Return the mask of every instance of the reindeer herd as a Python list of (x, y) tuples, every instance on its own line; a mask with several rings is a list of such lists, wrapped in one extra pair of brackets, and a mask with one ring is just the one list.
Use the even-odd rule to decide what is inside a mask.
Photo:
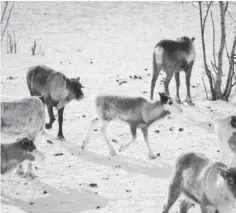
[[(1, 143), (1, 173), (2, 175), (14, 168), (18, 167), (17, 174), (23, 174), (22, 166), (22, 162), (29, 161), (26, 176), (34, 177), (31, 161), (40, 160), (44, 160), (44, 155), (36, 148), (35, 144), (37, 136), (46, 129), (51, 129), (55, 120), (53, 108), (58, 111), (58, 120), (59, 128), (57, 137), (61, 140), (64, 139), (63, 130), (63, 117), (64, 109), (67, 103), (74, 99), (79, 100), (84, 97), (83, 88), (79, 78), (68, 78), (63, 74), (45, 66), (40, 65), (29, 68), (26, 78), (28, 89), (32, 97), (10, 102), (1, 102), (1, 133), (7, 135), (14, 136), (18, 138), (14, 143)], [(112, 146), (107, 135), (107, 127), (110, 122), (116, 120), (121, 120), (129, 125), (132, 138), (130, 142), (120, 147), (119, 151), (122, 151), (135, 142), (137, 129), (141, 129), (148, 151), (148, 155), (151, 160), (157, 158), (150, 146), (148, 136), (148, 127), (156, 121), (161, 119), (170, 114), (177, 113), (184, 113), (180, 107), (182, 102), (179, 95), (180, 80), (179, 75), (179, 71), (184, 71), (186, 75), (187, 96), (186, 101), (190, 106), (194, 104), (191, 98), (190, 87), (190, 78), (196, 55), (194, 45), (194, 40), (184, 36), (175, 40), (161, 40), (155, 47), (153, 53), (153, 75), (151, 83), (151, 98), (153, 100), (155, 84), (161, 70), (166, 72), (166, 78), (164, 84), (165, 93), (159, 93), (159, 99), (155, 101), (149, 101), (142, 97), (134, 97), (110, 95), (109, 94), (99, 95), (94, 99), (95, 114), (90, 123), (87, 134), (81, 145), (81, 150), (85, 149), (89, 142), (92, 133), (97, 122), (102, 122), (101, 132), (109, 150), (110, 155), (114, 156), (117, 153)], [(236, 114), (231, 114), (221, 118), (214, 118), (213, 122), (221, 150), (221, 158), (218, 162), (214, 162), (201, 154), (197, 153), (185, 153), (178, 158), (173, 169), (173, 173), (170, 179), (168, 199), (166, 205), (164, 206), (163, 213), (168, 213), (170, 209), (182, 193), (186, 198), (180, 204), (180, 213), (187, 213), (190, 208), (196, 203), (200, 206), (202, 213), (235, 213), (236, 203)], [(176, 84), (176, 97), (174, 101), (170, 96), (168, 85), (175, 74)], [(48, 110), (49, 120), (47, 124), (45, 120), (45, 104)]]

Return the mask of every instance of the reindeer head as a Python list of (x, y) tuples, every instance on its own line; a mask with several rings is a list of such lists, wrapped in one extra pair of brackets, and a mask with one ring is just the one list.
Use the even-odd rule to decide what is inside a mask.
[(84, 96), (84, 92), (83, 94), (82, 88), (84, 88), (80, 82), (80, 77), (76, 78), (66, 79), (67, 88), (68, 87), (70, 92), (74, 99), (75, 98), (77, 100), (79, 100), (83, 98)]
[(36, 147), (32, 140), (30, 140), (27, 138), (22, 138), (18, 140), (21, 145), (22, 149), (27, 152), (31, 152), (36, 149)]
[(177, 104), (175, 102), (173, 99), (164, 93), (159, 93), (160, 99), (161, 104), (163, 105), (165, 110), (169, 111), (171, 113), (178, 113), (182, 112), (182, 111), (181, 107)]
[(41, 161), (45, 159), (44, 155), (40, 152), (37, 149), (35, 145), (32, 140), (30, 140), (27, 138), (21, 138), (23, 139), (19, 139), (18, 142), (20, 143), (21, 147), (21, 148), (24, 152), (25, 157), (29, 160), (33, 161), (36, 160)]
[(221, 177), (223, 177), (224, 180), (227, 188), (232, 195), (232, 196), (236, 202), (236, 167), (233, 167), (228, 169), (219, 168), (218, 171)]

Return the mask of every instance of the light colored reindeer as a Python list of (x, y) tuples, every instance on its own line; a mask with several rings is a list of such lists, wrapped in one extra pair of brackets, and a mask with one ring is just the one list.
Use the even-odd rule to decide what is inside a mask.
[(227, 115), (223, 117), (218, 117), (213, 120), (213, 122), (215, 130), (219, 143), (221, 150), (221, 156), (220, 161), (225, 163), (229, 166), (236, 166), (236, 114), (231, 114), (233, 115)]
[(159, 93), (160, 97), (160, 101), (150, 102), (145, 99), (141, 97), (128, 97), (122, 96), (102, 95), (95, 97), (95, 107), (97, 116), (91, 120), (91, 122), (86, 139), (83, 143), (81, 148), (84, 149), (87, 145), (94, 127), (95, 123), (100, 120), (102, 123), (102, 131), (104, 139), (107, 144), (109, 151), (112, 156), (117, 155), (114, 149), (110, 143), (107, 136), (107, 127), (110, 121), (118, 119), (127, 123), (130, 127), (132, 138), (130, 142), (120, 148), (120, 152), (126, 148), (131, 144), (135, 142), (136, 136), (137, 128), (140, 128), (143, 134), (148, 150), (148, 156), (152, 159), (156, 158), (152, 151), (149, 143), (148, 134), (148, 128), (151, 124), (157, 120), (162, 118), (169, 114), (177, 112), (177, 113), (181, 112), (181, 108), (178, 105), (174, 104), (171, 98), (163, 93)]
[(169, 190), (168, 202), (164, 209), (163, 213), (168, 213), (173, 204), (174, 204), (181, 194), (185, 195), (186, 199), (183, 200), (180, 204), (180, 213), (187, 213), (190, 208), (196, 203), (200, 205), (201, 211), (203, 213), (236, 213), (236, 167), (227, 168), (225, 164), (218, 162), (213, 162), (204, 156), (200, 154), (194, 153), (186, 153), (181, 156), (177, 161), (173, 171), (173, 175), (170, 181)]
[[(15, 101), (11, 101), (1, 102), (1, 130), (2, 136), (6, 137), (10, 137), (16, 139), (22, 138), (26, 138), (35, 142), (39, 132), (43, 132), (44, 127), (45, 123), (45, 112), (43, 102), (39, 98), (35, 97), (26, 98)], [(34, 178), (33, 170), (31, 162), (29, 162), (28, 167), (29, 171), (26, 174)], [(23, 169), (21, 164), (17, 172), (18, 174), (22, 175), (24, 174)]]

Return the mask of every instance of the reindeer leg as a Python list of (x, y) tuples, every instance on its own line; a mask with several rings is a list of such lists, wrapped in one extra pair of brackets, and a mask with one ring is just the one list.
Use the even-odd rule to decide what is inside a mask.
[(99, 119), (96, 117), (97, 118), (93, 118), (90, 123), (89, 126), (86, 138), (85, 139), (82, 144), (81, 149), (86, 149), (84, 148), (88, 145), (93, 129), (94, 131), (94, 128), (95, 122), (96, 124)]
[(17, 175), (22, 176), (24, 175), (23, 166), (21, 163), (16, 172)]
[(166, 78), (164, 84), (165, 92), (168, 96), (169, 94), (169, 84), (173, 76), (175, 70), (170, 71), (166, 72)]
[(115, 150), (114, 149), (110, 143), (108, 138), (107, 135), (107, 127), (109, 123), (109, 121), (103, 121), (103, 125), (101, 130), (102, 130), (103, 135), (104, 139), (107, 144), (109, 151), (109, 152), (111, 156), (115, 156), (116, 154)]
[(173, 178), (170, 182), (169, 188), (168, 199), (167, 203), (164, 207), (163, 213), (169, 213), (169, 211), (173, 205), (179, 197), (181, 193), (181, 178), (182, 178), (179, 172), (175, 172), (175, 174)]
[(45, 127), (47, 128), (45, 129), (51, 129), (52, 127), (53, 122), (54, 124), (55, 119), (53, 111), (53, 107), (51, 106), (47, 106), (49, 118), (50, 119), (48, 124), (47, 122)]
[(32, 178), (33, 180), (36, 176), (37, 177), (34, 173), (33, 168), (33, 166), (31, 162), (28, 162), (28, 171), (27, 171), (25, 176), (28, 177)]
[(63, 140), (65, 139), (63, 133), (62, 125), (63, 123), (63, 117), (64, 107), (63, 107), (59, 109), (58, 112), (58, 122), (59, 126), (58, 137), (57, 135), (58, 139)]
[(144, 138), (146, 144), (148, 149), (148, 155), (150, 159), (155, 159), (156, 157), (153, 153), (150, 146), (148, 138), (148, 128), (146, 127), (142, 128), (141, 128)]
[(151, 83), (151, 100), (153, 100), (154, 90), (156, 82), (157, 79), (161, 70), (162, 66), (161, 64), (157, 64), (157, 61), (156, 63), (155, 58), (153, 58), (153, 75)]
[(130, 142), (126, 144), (121, 146), (119, 150), (119, 152), (123, 151), (124, 150), (127, 148), (128, 148), (129, 145), (135, 142), (136, 138), (137, 126), (136, 124), (130, 124), (130, 129), (132, 137), (131, 141)]
[(180, 213), (187, 213), (189, 209), (193, 206), (195, 205), (191, 202), (186, 200), (184, 200), (180, 203), (179, 208), (180, 206)]
[(182, 103), (182, 102), (179, 95), (180, 81), (180, 73), (179, 72), (175, 72), (176, 87), (176, 102), (180, 104)]
[(187, 93), (186, 102), (191, 105), (195, 105), (194, 104), (191, 98), (190, 87), (190, 81), (192, 69), (194, 62), (192, 61), (188, 66), (187, 70), (186, 71), (186, 81)]

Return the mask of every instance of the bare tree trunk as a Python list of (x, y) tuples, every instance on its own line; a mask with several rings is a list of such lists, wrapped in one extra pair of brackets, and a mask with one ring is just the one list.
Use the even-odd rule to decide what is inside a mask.
[(228, 100), (230, 94), (233, 87), (233, 85), (234, 87), (236, 83), (236, 79), (234, 83), (232, 83), (233, 79), (234, 74), (235, 76), (235, 71), (234, 67), (235, 63), (234, 61), (236, 46), (236, 36), (235, 36), (232, 49), (231, 52), (229, 62), (230, 60), (230, 65), (228, 74), (226, 87), (224, 93), (225, 99)]
[(221, 22), (221, 38), (220, 47), (218, 55), (218, 65), (217, 69), (216, 84), (216, 92), (217, 98), (222, 98), (222, 94), (223, 95), (221, 90), (222, 82), (222, 77), (223, 73), (222, 68), (223, 55), (225, 46), (225, 40), (226, 36), (225, 29), (225, 9), (224, 4), (221, 0), (219, 3), (220, 8)]

